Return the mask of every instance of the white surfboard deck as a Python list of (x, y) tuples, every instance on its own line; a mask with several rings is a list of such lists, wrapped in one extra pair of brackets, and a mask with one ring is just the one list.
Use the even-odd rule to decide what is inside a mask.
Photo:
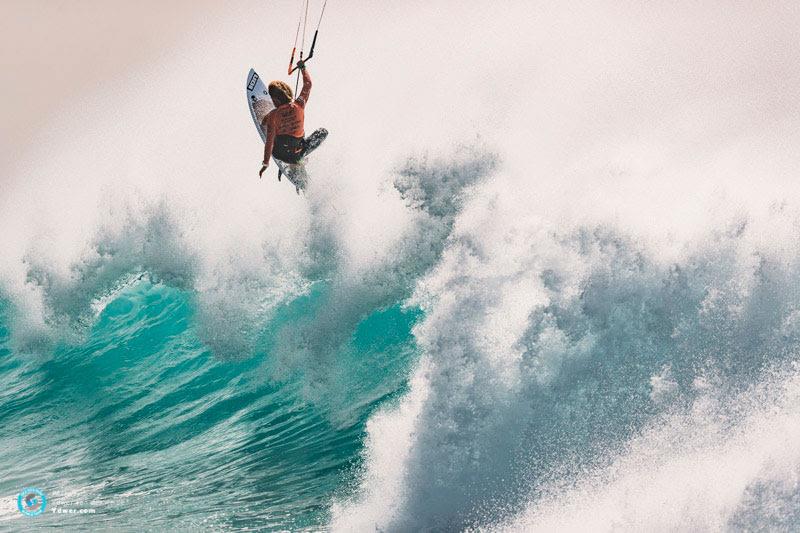
[[(265, 85), (255, 70), (251, 68), (248, 75), (246, 89), (249, 109), (257, 130), (263, 142), (266, 142), (266, 134), (261, 125), (263, 119), (274, 107)], [(296, 164), (292, 164), (281, 161), (273, 157), (273, 160), (280, 170), (281, 173), (295, 186), (298, 194), (302, 189), (304, 192), (308, 179), (303, 160)]]

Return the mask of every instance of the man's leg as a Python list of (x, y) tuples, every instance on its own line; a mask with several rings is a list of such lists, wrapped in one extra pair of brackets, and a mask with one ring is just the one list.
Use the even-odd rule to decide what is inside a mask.
[(305, 149), (303, 155), (307, 155), (318, 147), (324, 141), (328, 134), (328, 131), (324, 128), (319, 128), (306, 138), (304, 143), (305, 145)]

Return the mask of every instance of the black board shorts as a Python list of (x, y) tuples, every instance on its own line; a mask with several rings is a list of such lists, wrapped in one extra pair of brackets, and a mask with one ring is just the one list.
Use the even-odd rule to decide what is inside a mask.
[(306, 148), (305, 143), (305, 139), (301, 137), (295, 137), (287, 135), (277, 135), (275, 139), (272, 154), (275, 158), (290, 164), (295, 164), (303, 157)]

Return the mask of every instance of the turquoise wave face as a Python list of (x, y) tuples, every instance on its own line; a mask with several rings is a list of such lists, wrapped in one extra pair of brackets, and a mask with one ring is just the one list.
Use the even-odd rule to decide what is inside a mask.
[(707, 238), (673, 262), (638, 236), (605, 224), (569, 227), (517, 210), (516, 200), (476, 194), (458, 224), (454, 222), (467, 196), (451, 193), (474, 184), (493, 169), (484, 156), (451, 164), (410, 161), (394, 185), (412, 211), (408, 226), (386, 256), (378, 254), (364, 265), (353, 261), (334, 221), (311, 209), (308, 239), (284, 259), (282, 248), (261, 242), (251, 263), (235, 254), (207, 257), (192, 249), (168, 207), (159, 205), (116, 232), (98, 232), (80, 260), (61, 270), (35, 254), (21, 258), (18, 280), (2, 280), (13, 306), (0, 300), (0, 488), (9, 506), (0, 508), (0, 524), (22, 527), (15, 501), (23, 488), (42, 490), (49, 509), (93, 509), (97, 514), (63, 517), (49, 511), (30, 524), (81, 530), (244, 530), (329, 529), (337, 531), (510, 530), (796, 529), (800, 456), (793, 443), (800, 441), (800, 264), (797, 260), (794, 217), (785, 249), (771, 250), (760, 241), (770, 224), (740, 225)]
[[(58, 345), (48, 354), (21, 356), (12, 349), (9, 306), (0, 303), (0, 442), (1, 494), (16, 494), (24, 486), (38, 487), (47, 494), (49, 507), (96, 509), (98, 514), (65, 516), (45, 512), (35, 524), (84, 528), (158, 529), (315, 528), (325, 525), (332, 495), (346, 492), (350, 471), (358, 468), (367, 417), (377, 408), (402, 393), (416, 353), (411, 330), (420, 312), (397, 305), (373, 311), (362, 319), (335, 354), (305, 353), (293, 364), (286, 345), (302, 351), (303, 338), (287, 344), (293, 333), (309, 335), (297, 325), (316, 311), (328, 287), (316, 283), (310, 292), (279, 307), (259, 335), (258, 352), (241, 360), (219, 360), (198, 337), (195, 303), (191, 293), (143, 280), (121, 292), (106, 305), (80, 345)], [(325, 357), (324, 368), (314, 368), (314, 357)]]

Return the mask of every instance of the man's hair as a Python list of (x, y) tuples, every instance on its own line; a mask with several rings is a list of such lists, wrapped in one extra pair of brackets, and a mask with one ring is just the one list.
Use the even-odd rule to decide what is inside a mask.
[(269, 83), (268, 88), (268, 92), (274, 103), (278, 106), (291, 102), (293, 97), (292, 91), (288, 84), (280, 80), (276, 80)]

